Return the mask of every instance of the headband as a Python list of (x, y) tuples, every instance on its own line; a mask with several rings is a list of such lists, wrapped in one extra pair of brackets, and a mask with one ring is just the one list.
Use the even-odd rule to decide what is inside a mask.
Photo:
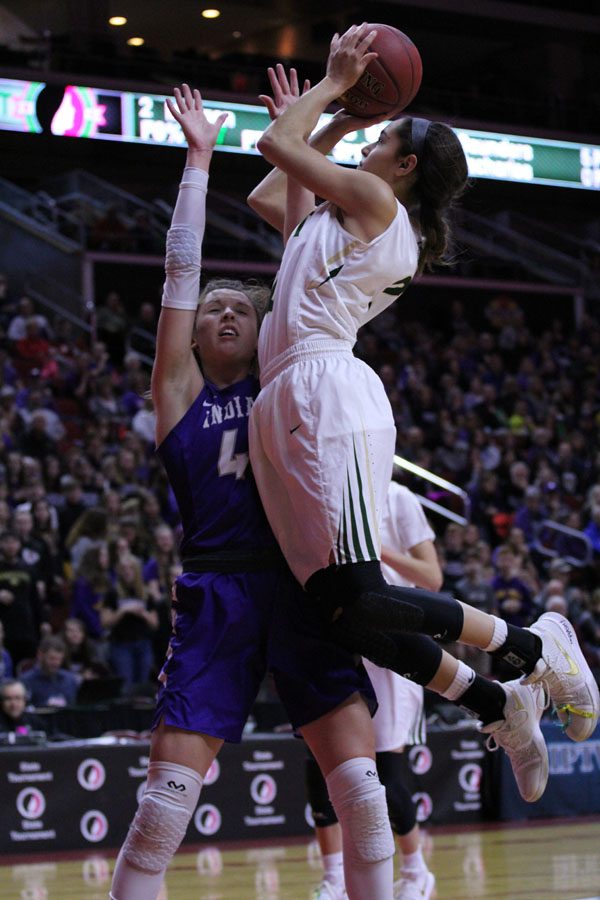
[(431, 124), (431, 121), (423, 118), (412, 118), (411, 131), (411, 141), (414, 154), (419, 158), (422, 156), (428, 130)]

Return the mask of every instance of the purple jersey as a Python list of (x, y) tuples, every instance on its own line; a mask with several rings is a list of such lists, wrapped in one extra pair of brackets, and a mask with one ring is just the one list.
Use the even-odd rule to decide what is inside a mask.
[(250, 376), (235, 384), (220, 390), (208, 381), (194, 402), (157, 449), (176, 497), (182, 520), (183, 532), (181, 551), (183, 557), (212, 549), (275, 550), (277, 546), (264, 513), (248, 463), (248, 418), (259, 387), (257, 378)]

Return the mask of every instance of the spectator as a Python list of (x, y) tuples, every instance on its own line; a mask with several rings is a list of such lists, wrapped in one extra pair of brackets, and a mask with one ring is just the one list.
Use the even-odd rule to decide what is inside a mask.
[(123, 679), (123, 688), (126, 693), (130, 693), (135, 689), (148, 684), (153, 666), (153, 655), (152, 636), (159, 624), (154, 602), (147, 601), (139, 562), (131, 556), (121, 558), (117, 565), (116, 597), (113, 603), (113, 612), (106, 617), (110, 631), (110, 661), (115, 673)]
[(86, 509), (86, 505), (83, 499), (83, 490), (79, 481), (70, 475), (63, 475), (60, 479), (61, 494), (59, 500), (58, 510), (59, 520), (59, 531), (62, 548), (64, 546), (64, 542), (73, 525)]
[(577, 624), (577, 628), (582, 644), (582, 649), (598, 683), (600, 684), (600, 588), (596, 588), (592, 593), (588, 607), (582, 614)]
[(45, 542), (33, 534), (34, 522), (30, 507), (16, 508), (13, 517), (13, 528), (21, 541), (21, 558), (31, 571), (36, 580), (36, 584), (41, 600), (45, 599), (48, 586), (52, 576), (50, 557)]
[(115, 589), (116, 576), (112, 568), (108, 546), (104, 543), (97, 546), (91, 546), (83, 553), (73, 586), (70, 616), (81, 620), (85, 625), (88, 633), (93, 640), (103, 639), (107, 622), (114, 607), (116, 594)]
[(532, 592), (523, 579), (517, 560), (511, 548), (503, 544), (498, 549), (496, 560), (497, 573), (492, 580), (492, 586), (494, 593), (494, 603), (500, 616), (509, 623), (521, 627), (531, 624), (534, 612)]
[(49, 358), (50, 346), (49, 340), (45, 337), (37, 317), (31, 315), (25, 322), (25, 335), (15, 342), (16, 363), (20, 372), (25, 373), (38, 374)]
[(109, 359), (113, 365), (118, 366), (122, 364), (125, 353), (129, 324), (124, 306), (118, 293), (113, 290), (108, 293), (103, 304), (98, 306), (96, 312), (96, 327), (98, 339), (105, 344)]
[(157, 322), (156, 309), (153, 303), (146, 301), (140, 304), (129, 335), (128, 342), (128, 348), (153, 360), (155, 354)]
[(590, 518), (584, 529), (584, 533), (591, 542), (594, 553), (596, 557), (600, 557), (600, 502), (592, 502), (590, 509)]
[(12, 657), (15, 667), (23, 659), (32, 658), (35, 654), (39, 639), (42, 620), (42, 611), (40, 599), (36, 586), (34, 572), (21, 560), (21, 540), (15, 531), (6, 530), (0, 536), (0, 620), (4, 626), (6, 646)]
[(536, 485), (531, 485), (526, 488), (524, 503), (517, 508), (513, 521), (515, 526), (521, 529), (525, 537), (527, 544), (530, 545), (535, 541), (537, 527), (547, 516), (547, 511), (544, 504), (540, 488)]
[(442, 554), (443, 560), (442, 568), (444, 580), (442, 590), (449, 593), (454, 594), (457, 582), (463, 577), (464, 573), (463, 551), (464, 547), (464, 530), (462, 526), (456, 523), (450, 522), (447, 526), (442, 540), (443, 548)]
[(150, 447), (154, 448), (155, 438), (156, 418), (151, 397), (145, 397), (143, 407), (134, 414), (132, 421), (132, 430)]
[(107, 536), (107, 518), (105, 510), (100, 507), (92, 507), (83, 511), (74, 522), (66, 536), (64, 543), (73, 571), (79, 570), (81, 561), (84, 554), (90, 547), (98, 547), (106, 542)]
[(98, 644), (88, 636), (85, 623), (79, 619), (71, 617), (66, 619), (61, 632), (61, 636), (65, 645), (66, 651), (64, 667), (77, 676), (80, 681), (92, 678), (103, 677), (109, 674), (109, 668), (102, 662)]
[(13, 677), (14, 669), (12, 658), (10, 654), (4, 645), (4, 640), (5, 636), (4, 627), (0, 620), (0, 682)]
[(455, 595), (459, 600), (484, 612), (496, 615), (495, 597), (493, 588), (486, 574), (476, 549), (470, 549), (465, 555), (463, 577), (458, 580), (455, 587)]
[(43, 707), (50, 706), (61, 707), (73, 704), (76, 699), (78, 680), (74, 674), (63, 668), (66, 652), (65, 644), (61, 638), (53, 636), (46, 636), (41, 640), (37, 653), (37, 662), (35, 666), (24, 673), (22, 679), (28, 692), (30, 703), (36, 707)]
[(27, 692), (25, 684), (21, 680), (11, 679), (0, 684), (0, 734), (14, 734), (20, 736), (27, 736), (34, 732), (46, 732), (47, 727), (46, 723), (42, 717), (26, 710), (27, 698)]
[(23, 296), (18, 303), (18, 310), (16, 314), (9, 323), (7, 335), (8, 339), (16, 344), (19, 341), (26, 339), (27, 335), (27, 325), (30, 320), (34, 319), (38, 327), (38, 333), (47, 339), (52, 339), (52, 330), (45, 316), (36, 312), (33, 302), (29, 297)]

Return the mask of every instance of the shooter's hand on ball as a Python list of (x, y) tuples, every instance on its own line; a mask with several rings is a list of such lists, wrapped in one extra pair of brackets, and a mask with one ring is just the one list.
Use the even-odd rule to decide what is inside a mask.
[(326, 71), (327, 78), (339, 88), (340, 93), (356, 84), (362, 74), (371, 61), (377, 58), (378, 54), (368, 49), (378, 31), (371, 29), (367, 22), (359, 26), (353, 25), (341, 36), (337, 33), (332, 37)]
[(337, 133), (342, 135), (346, 135), (354, 131), (364, 130), (375, 125), (385, 122), (388, 118), (388, 113), (383, 113), (370, 119), (353, 115), (342, 108), (335, 113), (329, 123), (332, 129), (336, 129)]
[(306, 93), (310, 88), (310, 81), (305, 79), (301, 93), (299, 89), (297, 70), (292, 67), (289, 72), (289, 79), (282, 64), (278, 63), (275, 68), (269, 67), (267, 71), (273, 93), (272, 97), (268, 95), (259, 95), (259, 99), (267, 108), (271, 120), (275, 120), (287, 109), (298, 101), (300, 96)]
[(188, 165), (195, 165), (205, 168), (200, 165), (203, 156), (209, 160), (217, 140), (219, 132), (227, 117), (226, 113), (221, 113), (214, 122), (210, 122), (204, 113), (201, 95), (198, 89), (191, 90), (187, 84), (182, 84), (181, 88), (174, 88), (175, 102), (168, 98), (166, 102), (167, 107), (182, 129), (188, 145)]

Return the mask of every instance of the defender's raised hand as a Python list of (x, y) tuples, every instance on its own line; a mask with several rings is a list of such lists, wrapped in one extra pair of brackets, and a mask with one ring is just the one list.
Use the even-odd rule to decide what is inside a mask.
[(269, 67), (267, 71), (273, 93), (273, 97), (266, 95), (259, 95), (259, 99), (267, 108), (271, 120), (275, 120), (288, 108), (298, 101), (300, 96), (306, 93), (310, 88), (310, 81), (305, 79), (301, 93), (299, 89), (297, 70), (292, 67), (289, 71), (289, 79), (282, 64), (278, 63), (275, 68)]
[(174, 87), (175, 102), (167, 97), (166, 105), (173, 116), (180, 125), (187, 140), (188, 150), (192, 153), (212, 153), (220, 130), (227, 117), (227, 113), (221, 113), (214, 122), (210, 122), (204, 113), (201, 95), (198, 89), (191, 90), (187, 84), (182, 84), (181, 88)]

